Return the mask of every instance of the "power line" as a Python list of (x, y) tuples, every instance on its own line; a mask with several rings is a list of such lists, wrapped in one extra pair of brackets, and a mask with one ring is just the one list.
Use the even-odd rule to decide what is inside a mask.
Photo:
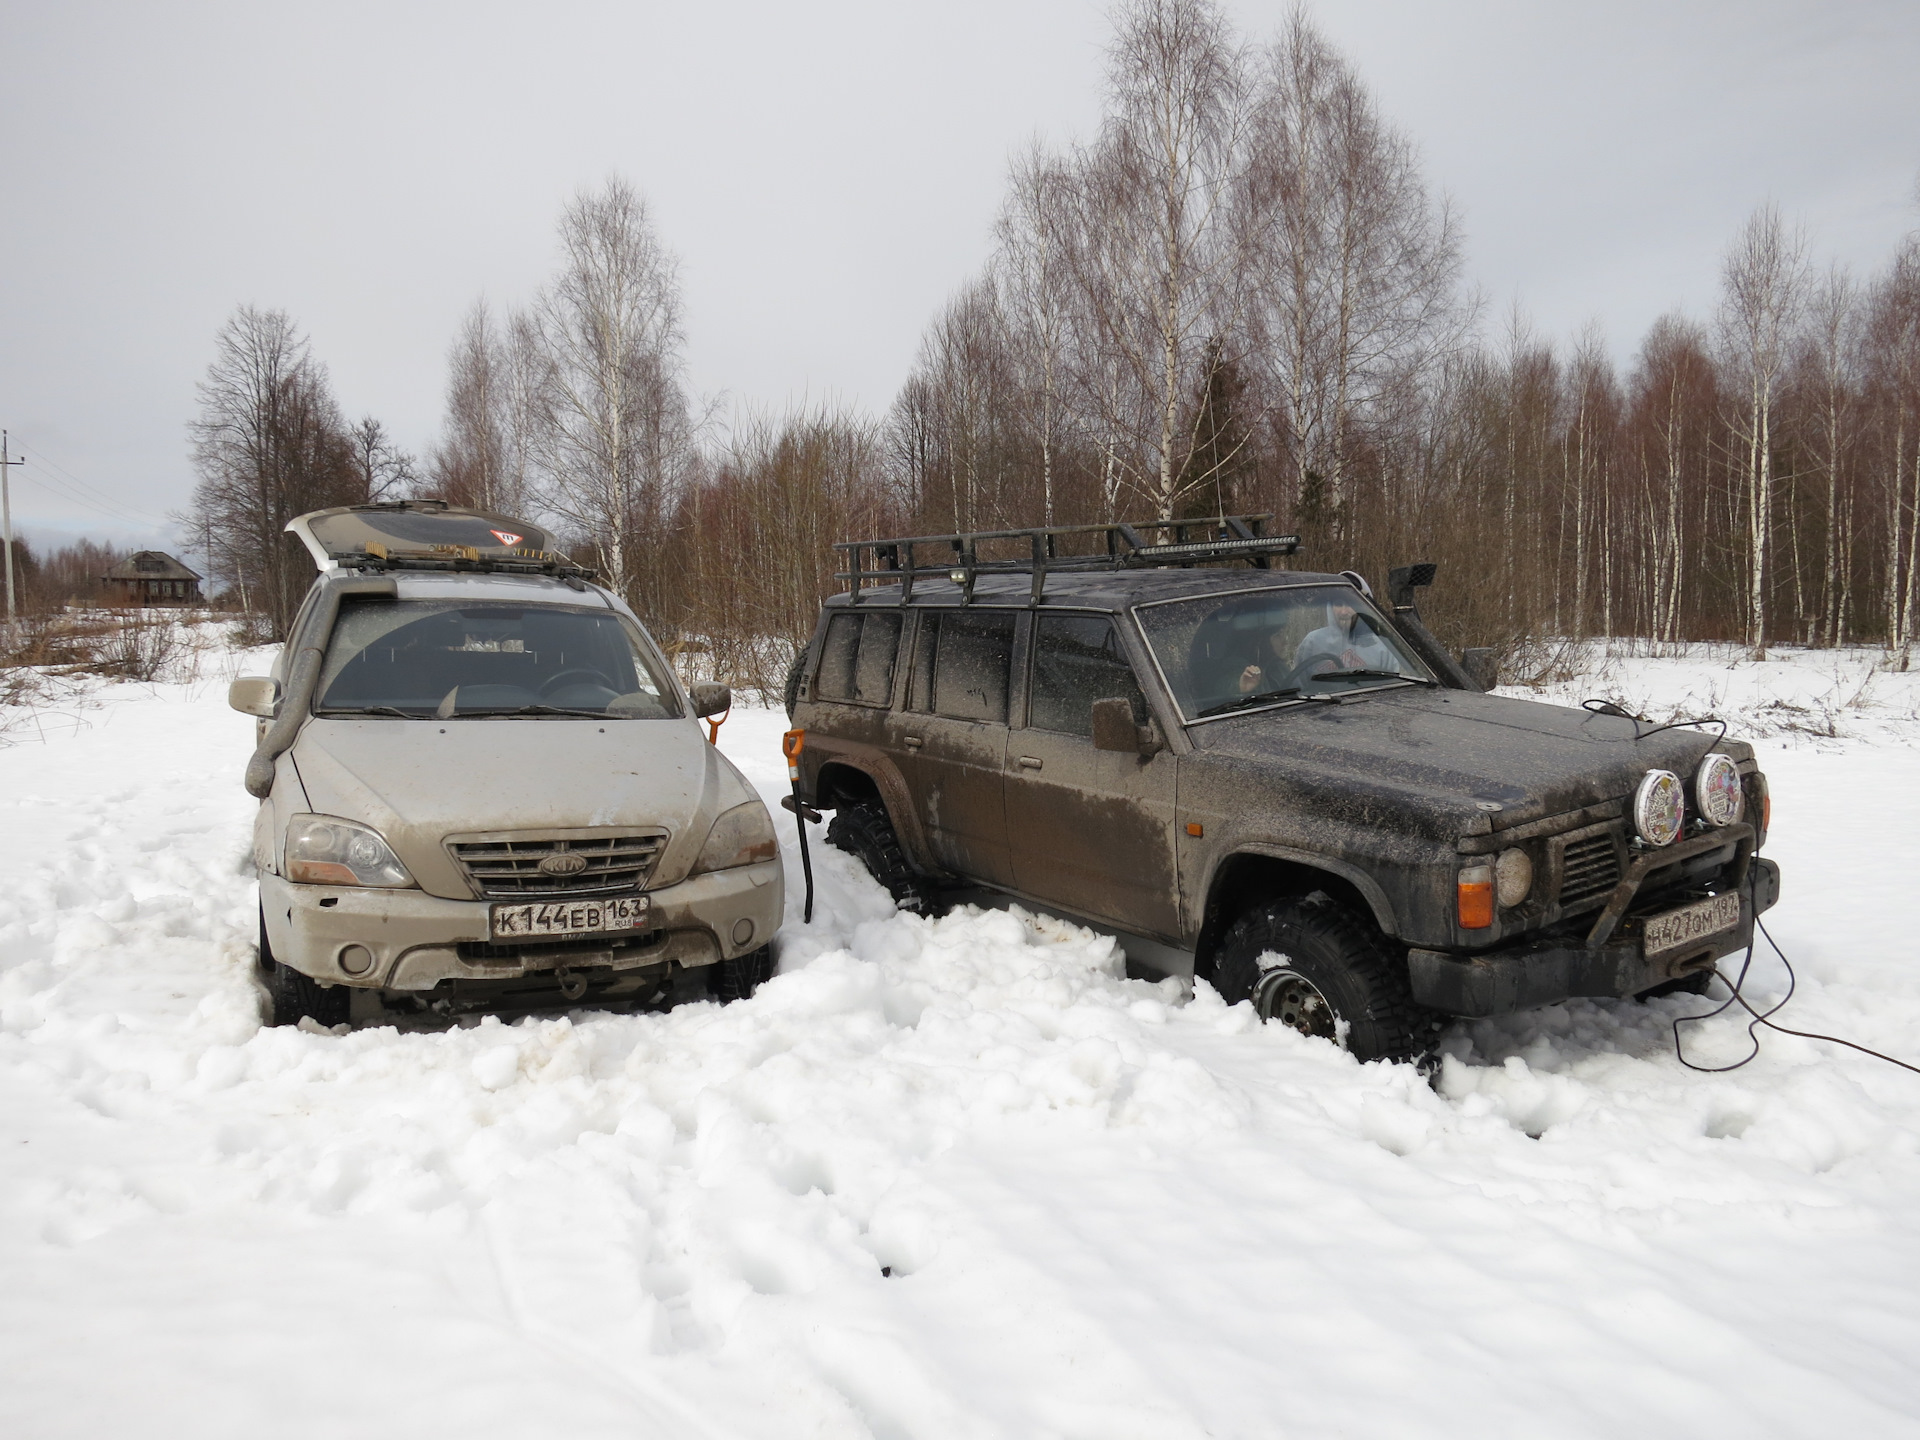
[[(16, 441), (17, 448), (37, 461), (43, 473), (36, 476), (58, 495), (111, 518), (163, 525), (171, 525), (173, 520), (119, 502), (98, 488), (81, 479), (36, 446)], [(68, 482), (63, 485), (56, 475)]]

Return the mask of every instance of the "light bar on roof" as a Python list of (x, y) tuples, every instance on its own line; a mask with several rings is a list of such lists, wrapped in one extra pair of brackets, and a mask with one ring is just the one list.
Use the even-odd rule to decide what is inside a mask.
[(1299, 546), (1300, 537), (1295, 535), (1240, 539), (1212, 539), (1194, 542), (1163, 544), (1141, 547), (1130, 553), (1143, 558), (1175, 558), (1186, 555), (1209, 558), (1246, 552), (1290, 553)]

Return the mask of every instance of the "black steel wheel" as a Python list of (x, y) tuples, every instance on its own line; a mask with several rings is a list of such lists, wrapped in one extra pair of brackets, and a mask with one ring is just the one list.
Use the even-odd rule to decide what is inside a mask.
[(259, 922), (259, 965), (262, 982), (269, 1004), (267, 1022), (271, 1027), (295, 1025), (305, 1017), (327, 1027), (346, 1023), (350, 1017), (351, 991), (345, 986), (324, 987), (311, 977), (276, 960), (271, 952), (262, 915)]
[(773, 946), (769, 945), (708, 967), (709, 991), (722, 1003), (749, 998), (774, 973), (776, 961)]
[(1322, 894), (1273, 902), (1244, 913), (1229, 929), (1215, 961), (1213, 984), (1228, 1004), (1250, 999), (1263, 1020), (1285, 1024), (1305, 1034), (1332, 1040), (1360, 1059), (1416, 1060), (1427, 1051), (1443, 1023), (1440, 1016), (1414, 1003), (1405, 958), (1374, 927)]
[(865, 801), (841, 806), (828, 825), (826, 836), (828, 843), (859, 859), (874, 879), (886, 889), (900, 909), (923, 915), (934, 914), (935, 905), (932, 885), (909, 862), (884, 806), (877, 801)]

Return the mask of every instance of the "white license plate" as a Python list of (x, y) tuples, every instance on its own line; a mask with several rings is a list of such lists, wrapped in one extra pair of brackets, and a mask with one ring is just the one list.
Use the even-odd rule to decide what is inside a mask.
[(1736, 893), (1713, 897), (1682, 908), (1648, 918), (1644, 926), (1644, 953), (1650, 956), (1665, 952), (1687, 943), (1737, 927), (1741, 918), (1741, 897)]
[(490, 911), (491, 939), (496, 941), (532, 937), (622, 932), (643, 928), (649, 918), (650, 902), (646, 896), (586, 900), (495, 904)]

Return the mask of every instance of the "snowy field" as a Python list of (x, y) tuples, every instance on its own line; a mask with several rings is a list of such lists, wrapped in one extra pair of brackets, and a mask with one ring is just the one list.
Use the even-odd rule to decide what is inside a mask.
[[(819, 913), (802, 928), (796, 855), (782, 973), (748, 1003), (435, 1028), (263, 1031), (249, 974), (255, 901), (242, 867), (253, 805), (240, 785), (252, 722), (227, 710), (219, 665), (187, 684), (103, 687), (53, 722), (0, 715), (0, 1436), (810, 1437), (1631, 1437), (1920, 1435), (1920, 1077), (1835, 1047), (1772, 1034), (1752, 1066), (1716, 1077), (1679, 1065), (1669, 1024), (1704, 1002), (1580, 1003), (1453, 1030), (1438, 1083), (1252, 1021), (1248, 1009), (1120, 978), (1109, 942), (1047, 919), (966, 910), (932, 923), (900, 914), (848, 859), (816, 845)], [(1913, 913), (1920, 862), (1920, 676), (1867, 675), (1872, 655), (1794, 655), (1755, 666), (1708, 652), (1611, 660), (1559, 698), (1608, 693), (1652, 714), (1715, 708), (1762, 741), (1785, 893), (1769, 923), (1800, 971), (1787, 1022), (1920, 1057), (1920, 953)], [(785, 790), (775, 713), (736, 712), (721, 741), (771, 799)], [(1692, 1030), (1691, 1057), (1722, 1064), (1746, 1053), (1746, 1028), (1727, 1016)], [(1778, 993), (1784, 972), (1763, 960), (1755, 989)]]

